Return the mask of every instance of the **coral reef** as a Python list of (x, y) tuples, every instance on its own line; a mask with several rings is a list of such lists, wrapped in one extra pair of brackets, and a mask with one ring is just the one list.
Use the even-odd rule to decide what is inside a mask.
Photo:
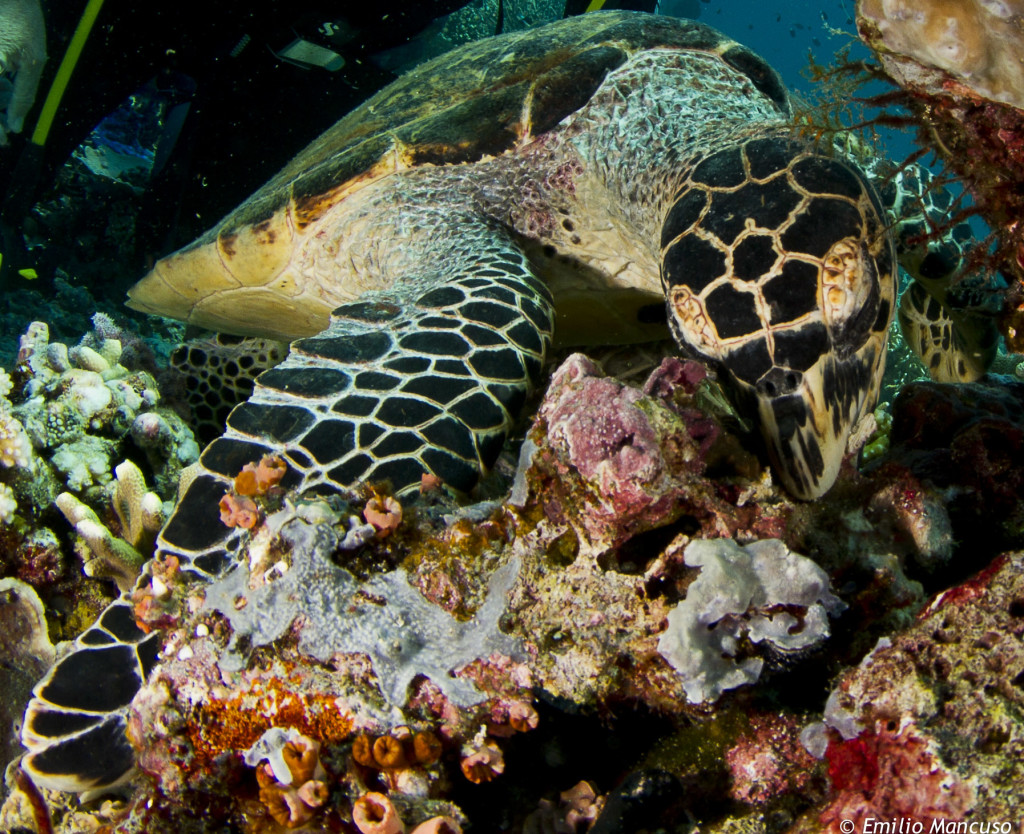
[[(922, 148), (932, 148), (961, 183), (974, 204), (968, 210), (980, 214), (992, 230), (997, 245), (993, 254), (983, 245), (972, 258), (1007, 276), (1010, 286), (998, 291), (1001, 308), (998, 326), (1011, 353), (1024, 351), (1024, 204), (1019, 185), (1024, 177), (1024, 106), (1021, 63), (1018, 58), (1024, 42), (1018, 22), (1023, 8), (1018, 0), (964, 0), (929, 0), (921, 4), (902, 0), (860, 0), (856, 25), (863, 41), (873, 49), (886, 73), (905, 92), (883, 98), (883, 103), (895, 103), (908, 108)], [(964, 218), (962, 212), (947, 220), (950, 225)]]
[[(96, 509), (105, 503), (104, 487), (111, 481), (113, 468), (127, 457), (129, 448), (140, 448), (152, 455), (152, 448), (132, 446), (132, 425), (137, 421), (167, 420), (156, 409), (160, 396), (154, 377), (146, 370), (131, 370), (120, 364), (124, 348), (118, 339), (94, 336), (71, 348), (59, 342), (50, 342), (47, 324), (36, 321), (21, 338), (14, 385), (5, 374), (9, 399), (0, 400), (0, 446), (3, 464), (28, 473), (6, 479), (26, 514), (43, 515), (51, 504), (60, 484)], [(187, 429), (177, 426), (172, 442), (165, 441), (159, 454), (162, 498), (170, 499), (177, 484), (177, 472), (198, 458), (198, 448)], [(155, 433), (141, 429), (134, 433), (143, 438)]]
[[(519, 657), (523, 650), (497, 628), (505, 597), (519, 570), (514, 560), (494, 573), (487, 599), (472, 622), (462, 625), (442, 610), (426, 601), (401, 570), (377, 575), (360, 584), (351, 573), (332, 564), (330, 556), (338, 546), (338, 539), (327, 526), (313, 527), (296, 519), (281, 532), (294, 560), (283, 576), (254, 590), (249, 588), (250, 576), (244, 564), (205, 589), (205, 610), (219, 612), (231, 624), (232, 636), (222, 666), (239, 668), (243, 662), (235, 647), (244, 636), (252, 648), (267, 645), (281, 637), (300, 614), (308, 620), (301, 633), (300, 651), (325, 663), (337, 652), (362, 652), (370, 657), (385, 700), (398, 706), (406, 703), (408, 684), (420, 674), (434, 682), (453, 704), (465, 706), (481, 702), (483, 695), (472, 682), (453, 675), (454, 670), (493, 653)], [(237, 601), (241, 597), (248, 601), (240, 609)]]
[(1022, 810), (1022, 712), (1024, 701), (1020, 672), (1024, 667), (1020, 636), (1024, 633), (1024, 556), (1017, 552), (1001, 556), (975, 577), (938, 595), (915, 623), (879, 645), (856, 667), (844, 673), (830, 697), (824, 717), (829, 730), (823, 752), (832, 785), (820, 812), (820, 822), (837, 831), (841, 819), (861, 820), (870, 815), (880, 819), (904, 816), (930, 825), (929, 820), (1010, 820), (1018, 818)]
[[(512, 832), (627, 831), (678, 826), (688, 813), (706, 830), (825, 828), (848, 815), (915, 813), (956, 820), (998, 794), (1001, 810), (1018, 807), (995, 788), (978, 789), (969, 766), (952, 766), (948, 752), (958, 719), (936, 730), (938, 678), (961, 662), (951, 655), (924, 676), (925, 641), (948, 632), (961, 647), (974, 640), (1010, 654), (1014, 625), (985, 614), (991, 578), (960, 586), (915, 620), (931, 591), (984, 556), (959, 543), (968, 522), (957, 486), (983, 474), (936, 461), (993, 419), (1011, 440), (1019, 411), (1015, 389), (990, 381), (950, 389), (924, 382), (894, 405), (889, 444), (859, 474), (849, 460), (836, 487), (823, 501), (794, 505), (772, 486), (700, 366), (668, 358), (636, 387), (605, 375), (579, 354), (562, 364), (530, 430), (508, 499), (457, 507), (443, 488), (399, 509), (370, 488), (346, 497), (299, 496), (282, 487), (274, 459), (253, 460), (237, 473), (226, 509), (229, 518), (250, 501), (234, 567), (206, 585), (171, 558), (149, 563), (129, 599), (137, 625), (162, 631), (159, 658), (126, 716), (141, 775), (127, 804), (89, 812), (113, 832), (197, 832), (196, 823), (249, 830), (458, 831), (469, 821)], [(991, 726), (966, 709), (955, 750), (986, 737), (1013, 753), (1000, 730), (1015, 721), (996, 709)], [(987, 476), (1004, 518), (1014, 519), (1012, 456)], [(86, 813), (47, 793), (56, 831), (77, 831)], [(30, 806), (23, 790), (13, 789), (1, 817), (24, 825)], [(988, 617), (980, 635), (959, 619), (936, 625), (939, 612)], [(998, 783), (993, 759), (974, 754), (986, 785)], [(630, 772), (606, 750), (609, 739), (629, 748)], [(139, 529), (110, 509), (107, 530)], [(916, 668), (923, 680), (880, 691)], [(1024, 663), (1007, 653), (1002, 668), (1016, 674)], [(636, 734), (620, 728), (629, 715), (644, 723)], [(1012, 562), (996, 560), (1000, 583)], [(998, 686), (991, 669), (979, 684)], [(1004, 524), (1007, 541), (1020, 532)]]
[[(243, 755), (246, 765), (257, 766), (256, 776), (260, 786), (259, 797), (273, 819), (286, 828), (297, 828), (311, 821), (328, 800), (329, 788), (325, 781), (327, 775), (319, 760), (319, 743), (295, 731), (272, 727)], [(259, 765), (264, 759), (268, 764)]]
[(115, 467), (115, 479), (111, 496), (113, 508), (120, 523), (120, 538), (104, 526), (95, 512), (69, 492), (63, 492), (56, 497), (55, 504), (74, 527), (79, 537), (76, 549), (82, 561), (85, 574), (92, 577), (111, 577), (123, 592), (135, 584), (140, 569), (152, 551), (156, 535), (166, 520), (168, 514), (158, 494), (148, 491), (142, 471), (128, 460)]

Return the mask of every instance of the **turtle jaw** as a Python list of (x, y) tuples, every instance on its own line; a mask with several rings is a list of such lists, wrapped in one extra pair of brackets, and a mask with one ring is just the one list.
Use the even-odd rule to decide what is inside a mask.
[(798, 499), (810, 501), (819, 498), (830, 489), (838, 477), (851, 435), (860, 419), (873, 408), (877, 399), (885, 356), (871, 345), (844, 360), (828, 354), (800, 376), (797, 384), (787, 392), (773, 391), (771, 385), (758, 385), (755, 394), (760, 428), (775, 473), (789, 493)]

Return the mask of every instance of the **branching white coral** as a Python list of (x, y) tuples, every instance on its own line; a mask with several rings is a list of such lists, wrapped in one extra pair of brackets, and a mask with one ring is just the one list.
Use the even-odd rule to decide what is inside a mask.
[(6, 484), (0, 483), (0, 523), (9, 524), (13, 519), (17, 504), (12, 490)]
[(6, 411), (0, 411), (0, 464), (8, 468), (13, 467), (24, 468), (30, 465), (32, 455), (32, 449), (30, 441), (22, 425), (13, 415)]
[(165, 519), (162, 503), (156, 494), (147, 491), (144, 477), (136, 465), (127, 460), (115, 468), (116, 479), (112, 501), (122, 527), (122, 539), (115, 536), (100, 520), (96, 513), (70, 493), (64, 492), (57, 496), (55, 503), (75, 529), (81, 540), (77, 550), (83, 561), (83, 569), (87, 576), (113, 578), (121, 590), (127, 590), (134, 584), (140, 567), (151, 553), (154, 539)]

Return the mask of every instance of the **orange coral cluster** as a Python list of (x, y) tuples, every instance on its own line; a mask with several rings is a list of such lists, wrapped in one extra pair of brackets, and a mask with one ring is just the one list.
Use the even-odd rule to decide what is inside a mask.
[(329, 788), (324, 780), (316, 777), (323, 773), (319, 765), (319, 745), (308, 740), (287, 741), (280, 753), (292, 778), (290, 782), (284, 783), (277, 780), (270, 765), (262, 764), (256, 770), (256, 778), (260, 787), (259, 798), (275, 821), (288, 829), (297, 828), (309, 822), (325, 804), (329, 795)]
[(505, 765), (501, 749), (492, 741), (487, 741), (482, 744), (472, 746), (466, 749), (460, 763), (461, 769), (466, 779), (475, 784), (479, 784), (489, 782), (495, 779), (504, 772)]
[(497, 737), (509, 737), (517, 733), (524, 733), (536, 728), (539, 722), (539, 717), (535, 708), (526, 701), (515, 700), (502, 704), (498, 704), (492, 711), (488, 725), (488, 734)]
[(441, 742), (432, 732), (424, 731), (414, 733), (407, 727), (398, 727), (390, 735), (372, 736), (364, 734), (356, 737), (352, 751), (352, 758), (360, 765), (377, 770), (395, 770), (419, 765), (426, 766), (435, 762), (441, 757), (442, 747)]
[(243, 750), (252, 746), (261, 735), (273, 725), (294, 728), (304, 735), (317, 739), (326, 744), (342, 743), (351, 737), (354, 720), (350, 714), (339, 710), (336, 695), (329, 692), (298, 692), (298, 682), (271, 677), (253, 681), (248, 688), (241, 688), (229, 699), (224, 700), (212, 698), (195, 706), (185, 727), (198, 765), (211, 763), (226, 750)]
[(279, 482), (287, 471), (287, 464), (279, 456), (265, 455), (256, 463), (247, 463), (234, 479), (232, 491), (225, 494), (219, 502), (221, 520), (226, 526), (252, 529), (259, 523), (261, 516), (261, 509), (255, 498), (267, 496)]
[(265, 455), (255, 464), (251, 463), (244, 465), (242, 470), (234, 481), (234, 492), (241, 496), (254, 496), (265, 495), (274, 486), (280, 482), (287, 470), (287, 465), (280, 457), (272, 455)]

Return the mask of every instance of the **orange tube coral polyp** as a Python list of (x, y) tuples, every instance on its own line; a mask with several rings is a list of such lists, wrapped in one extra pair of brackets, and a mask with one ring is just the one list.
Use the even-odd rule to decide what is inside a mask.
[(402, 743), (398, 740), (390, 736), (381, 736), (374, 742), (372, 750), (377, 766), (383, 769), (393, 769), (407, 766), (409, 762), (405, 754)]

